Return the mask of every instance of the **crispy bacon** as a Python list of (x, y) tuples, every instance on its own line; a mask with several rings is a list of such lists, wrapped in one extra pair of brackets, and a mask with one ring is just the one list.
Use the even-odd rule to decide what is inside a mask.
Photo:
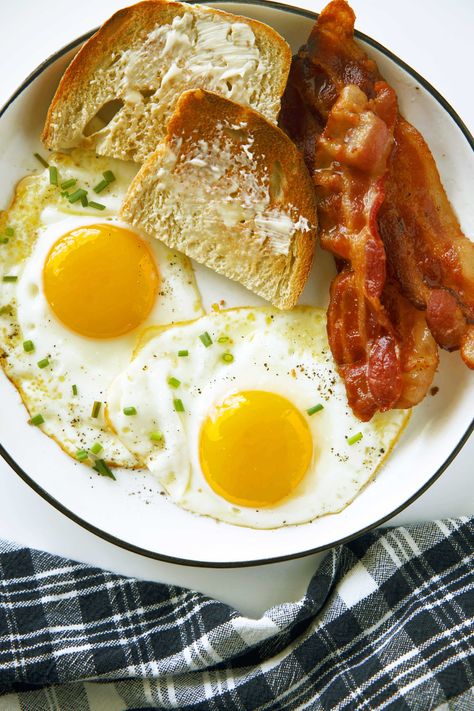
[[(459, 348), (468, 367), (474, 367), (473, 297), (474, 293), (474, 245), (463, 235), (443, 188), (431, 153), (419, 133), (398, 114), (394, 117), (389, 100), (380, 101), (382, 86), (387, 97), (391, 90), (383, 81), (376, 65), (353, 39), (355, 15), (345, 0), (333, 0), (321, 13), (306, 43), (293, 59), (288, 85), (283, 99), (280, 124), (300, 148), (315, 182), (320, 201), (319, 213), (322, 245), (333, 252), (341, 272), (332, 284), (328, 323), (330, 343), (344, 378), (351, 406), (362, 419), (368, 419), (375, 410), (390, 407), (410, 407), (422, 399), (430, 386), (438, 361), (436, 346), (427, 326), (443, 348)], [(341, 120), (339, 101), (345, 88), (355, 87), (363, 91), (368, 102), (366, 107), (394, 133), (394, 146), (388, 161), (388, 174), (384, 175), (384, 159), (375, 140), (363, 142), (370, 134)], [(389, 284), (385, 286), (385, 258), (382, 253), (378, 229), (387, 253)], [(361, 214), (366, 228), (356, 231), (355, 226)], [(393, 380), (385, 378), (384, 354)], [(397, 357), (400, 377), (394, 375)], [(383, 137), (381, 130), (372, 136)], [(351, 223), (349, 210), (355, 213)], [(382, 159), (377, 170), (377, 156)]]
[[(431, 330), (439, 345), (447, 350), (460, 349), (470, 321), (474, 321), (474, 244), (464, 236), (441, 183), (435, 163), (427, 145), (417, 130), (400, 116), (395, 127), (395, 144), (390, 158), (385, 201), (379, 213), (379, 227), (386, 247), (390, 270), (400, 283), (404, 294), (419, 308), (426, 309), (426, 317)], [(461, 354), (469, 367), (474, 368), (474, 360), (461, 348)]]
[(376, 65), (353, 39), (355, 14), (345, 0), (334, 0), (324, 8), (313, 27), (307, 42), (293, 58), (288, 83), (282, 99), (282, 108), (280, 116), (280, 123), (290, 135), (305, 156), (310, 172), (313, 164), (316, 143), (326, 124), (329, 113), (344, 86), (353, 85), (358, 86), (370, 100), (375, 97), (375, 83), (382, 80)]
[(395, 93), (385, 83), (377, 83), (372, 101), (356, 86), (345, 87), (329, 113), (325, 127), (316, 145), (313, 163), (313, 178), (318, 198), (318, 211), (321, 245), (334, 254), (343, 268), (332, 284), (328, 318), (328, 334), (332, 351), (346, 385), (349, 404), (360, 419), (369, 420), (377, 410), (388, 410), (401, 398), (402, 378), (396, 335), (380, 299), (385, 283), (385, 251), (377, 229), (376, 215), (383, 200), (383, 182), (393, 138), (393, 127), (397, 113)]
[[(377, 215), (384, 198), (384, 182), (397, 114), (396, 98), (392, 89), (380, 80), (376, 66), (353, 41), (354, 14), (347, 4), (336, 0), (325, 9), (314, 27), (307, 44), (294, 59), (282, 107), (281, 123), (303, 152), (314, 181), (319, 200), (318, 214), (322, 246), (335, 254), (341, 272), (332, 283), (328, 320), (328, 334), (332, 351), (346, 385), (349, 404), (360, 419), (368, 421), (376, 411), (396, 406), (405, 407), (422, 398), (426, 391), (421, 372), (431, 382), (437, 363), (436, 348), (427, 331), (424, 316), (408, 317), (411, 307), (393, 286), (389, 304), (394, 315), (401, 314), (399, 328), (394, 327), (380, 299), (385, 293), (385, 251), (378, 232)], [(430, 363), (423, 368), (415, 354), (424, 355), (425, 351), (410, 339), (406, 326), (422, 320), (423, 334), (432, 347)], [(345, 86), (350, 76), (356, 85)]]
[[(351, 263), (354, 270), (363, 277), (365, 290), (376, 298), (380, 296), (385, 280), (385, 249), (378, 233), (376, 218), (379, 208), (383, 201), (383, 181), (392, 144), (393, 128), (396, 116), (396, 95), (385, 83), (378, 83), (374, 100), (369, 100), (361, 90), (354, 86), (345, 87), (330, 113), (324, 130), (315, 149), (313, 178), (318, 198), (318, 214), (321, 245), (339, 258)], [(379, 117), (379, 112), (388, 118), (387, 123)]]
[(399, 408), (407, 408), (418, 404), (425, 396), (431, 384), (438, 365), (438, 351), (436, 343), (429, 329), (423, 312), (414, 308), (410, 301), (401, 295), (398, 283), (390, 278), (384, 288), (382, 300), (391, 323), (395, 330), (398, 344), (402, 375), (402, 386), (400, 395), (394, 407)]
[(349, 404), (357, 416), (364, 421), (369, 420), (377, 410), (387, 410), (400, 400), (402, 393), (402, 372), (395, 333), (389, 319), (377, 299), (368, 297), (357, 285), (357, 276), (351, 268), (345, 267), (335, 278), (331, 284), (330, 303), (328, 310), (328, 333), (330, 346), (341, 375), (344, 379)]
[[(436, 166), (428, 147), (417, 130), (399, 115), (394, 128), (394, 146), (389, 163), (389, 172), (385, 187), (386, 196), (378, 214), (379, 230), (387, 250), (389, 271), (399, 282), (404, 294), (417, 308), (426, 310), (426, 319), (439, 345), (450, 350), (460, 347), (462, 356), (468, 366), (474, 367), (471, 324), (474, 319), (474, 245), (463, 234), (442, 186)], [(314, 170), (315, 148), (333, 106), (343, 88), (351, 84), (358, 86), (370, 100), (374, 98), (377, 84), (382, 78), (376, 65), (353, 39), (355, 15), (345, 0), (333, 0), (323, 11), (314, 26), (307, 43), (294, 58), (282, 107), (281, 124), (301, 149), (310, 171)]]
[(383, 199), (383, 181), (392, 138), (391, 129), (396, 121), (396, 101), (394, 91), (379, 81), (374, 99), (370, 100), (355, 86), (344, 88), (329, 114), (315, 151), (313, 177), (318, 196), (321, 244), (338, 258), (341, 271), (332, 283), (328, 316), (328, 334), (332, 351), (346, 385), (349, 404), (360, 419), (369, 420), (375, 412), (397, 407), (410, 407), (423, 399), (432, 381), (438, 363), (437, 348), (427, 326), (424, 314), (416, 309), (401, 294), (395, 281), (385, 282), (385, 251), (377, 230), (377, 214)]

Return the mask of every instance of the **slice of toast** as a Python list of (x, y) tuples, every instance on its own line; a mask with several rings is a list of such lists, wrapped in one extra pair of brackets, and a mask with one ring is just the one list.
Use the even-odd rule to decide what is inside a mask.
[(259, 22), (211, 8), (164, 0), (147, 0), (116, 12), (83, 47), (71, 62), (62, 78), (49, 109), (42, 137), (44, 144), (51, 149), (78, 147), (94, 150), (99, 154), (139, 162), (152, 152), (166, 132), (166, 126), (181, 93), (186, 90), (203, 87), (258, 110), (270, 120), (276, 122), (291, 60), (291, 49), (276, 31)]
[(281, 309), (293, 308), (302, 290), (311, 267), (316, 235), (316, 205), (313, 185), (302, 157), (288, 136), (255, 111), (203, 89), (183, 93), (169, 124), (165, 139), (143, 165), (131, 185), (122, 206), (122, 216), (134, 225), (230, 279), (235, 280)]

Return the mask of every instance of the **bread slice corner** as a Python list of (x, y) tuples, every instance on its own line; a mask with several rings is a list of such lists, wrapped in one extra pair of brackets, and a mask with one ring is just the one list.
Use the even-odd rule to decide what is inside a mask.
[(121, 215), (127, 221), (220, 274), (239, 282), (280, 309), (290, 309), (295, 305), (310, 272), (316, 237), (317, 214), (314, 188), (302, 157), (287, 135), (257, 112), (206, 90), (194, 90), (183, 93), (169, 123), (166, 137), (141, 168), (131, 185), (122, 206)]

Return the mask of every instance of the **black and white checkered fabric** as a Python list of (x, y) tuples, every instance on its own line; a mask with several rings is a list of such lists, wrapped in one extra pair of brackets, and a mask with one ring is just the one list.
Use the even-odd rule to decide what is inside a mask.
[(463, 518), (401, 528), (375, 531), (330, 552), (313, 578), (303, 599), (271, 608), (258, 620), (247, 619), (226, 605), (189, 590), (127, 578), (38, 551), (0, 543), (0, 711), (122, 711), (126, 709), (259, 710), (323, 709), (327, 711), (452, 709), (470, 711), (474, 709), (474, 593), (473, 575), (474, 519)]

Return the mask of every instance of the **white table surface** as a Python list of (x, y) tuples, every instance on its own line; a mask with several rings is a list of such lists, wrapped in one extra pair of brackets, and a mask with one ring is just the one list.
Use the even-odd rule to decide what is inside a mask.
[[(298, 599), (303, 593), (322, 556), (316, 555), (288, 562), (246, 569), (206, 569), (180, 566), (152, 560), (123, 550), (89, 533), (57, 511), (35, 493), (0, 458), (0, 537), (16, 541), (141, 578), (187, 586), (231, 604), (248, 616), (257, 617), (268, 607), (279, 602)], [(435, 86), (453, 106), (470, 129), (474, 132), (474, 104), (468, 69), (472, 62), (474, 6), (471, 0), (376, 0), (351, 0), (358, 17), (357, 27), (383, 44), (404, 60)], [(132, 3), (121, 0), (81, 0), (77, 3), (68, 3), (63, 0), (3, 0), (0, 4), (0, 24), (2, 31), (0, 46), (0, 107), (32, 70), (50, 54), (103, 21), (115, 10)], [(396, 524), (474, 513), (474, 436), (437, 482), (414, 503), (390, 522)], [(318, 11), (324, 6), (324, 0), (287, 0), (287, 4), (292, 4)]]

